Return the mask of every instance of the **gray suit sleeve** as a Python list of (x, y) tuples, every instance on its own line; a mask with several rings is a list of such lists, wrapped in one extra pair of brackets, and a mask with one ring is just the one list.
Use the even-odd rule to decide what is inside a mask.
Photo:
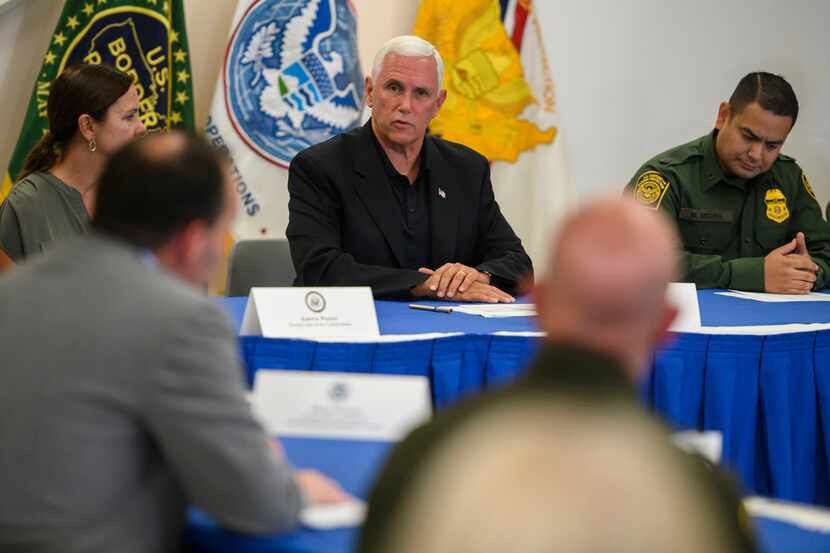
[(190, 503), (206, 511), (220, 526), (246, 533), (272, 533), (287, 530), (297, 525), (302, 498), (291, 468), (276, 457), (267, 445), (267, 436), (253, 417), (245, 397), (236, 339), (219, 309), (206, 300), (196, 312), (176, 318), (179, 323), (168, 335), (169, 342), (158, 345), (163, 353), (164, 365), (159, 367), (148, 399), (149, 427)]

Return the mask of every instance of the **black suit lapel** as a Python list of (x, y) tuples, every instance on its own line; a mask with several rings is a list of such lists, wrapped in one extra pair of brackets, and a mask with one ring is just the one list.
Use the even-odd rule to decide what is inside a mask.
[(384, 171), (381, 158), (373, 139), (370, 121), (365, 124), (357, 135), (353, 145), (354, 167), (357, 178), (355, 182), (355, 189), (358, 196), (364, 204), (374, 222), (380, 230), (394, 255), (399, 267), (403, 266), (405, 245), (403, 227), (400, 217), (400, 208), (388, 183), (388, 178)]
[(428, 200), (430, 206), (432, 254), (431, 256), (436, 270), (443, 262), (456, 262), (456, 240), (459, 221), (459, 210), (462, 202), (461, 193), (461, 188), (456, 185), (459, 181), (455, 171), (447, 162), (433, 142), (434, 138), (427, 135), (424, 142), (424, 147), (426, 151), (426, 161), (429, 174), (429, 184), (430, 188)]

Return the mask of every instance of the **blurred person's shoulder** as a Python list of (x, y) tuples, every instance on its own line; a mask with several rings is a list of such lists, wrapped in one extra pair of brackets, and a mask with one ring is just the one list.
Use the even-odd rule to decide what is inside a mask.
[(74, 305), (73, 310), (93, 316), (99, 312), (120, 313), (126, 328), (136, 321), (153, 321), (152, 334), (156, 335), (175, 328), (185, 320), (192, 320), (196, 312), (201, 317), (214, 318), (222, 324), (229, 324), (220, 307), (202, 291), (192, 286), (160, 266), (150, 252), (140, 250), (118, 239), (96, 233), (69, 238), (44, 255), (32, 260), (10, 272), (0, 282), (0, 299), (5, 294), (26, 295), (34, 305), (62, 296), (61, 306)]
[(526, 371), (518, 380), (515, 387), (519, 390), (536, 391), (573, 396), (577, 399), (596, 400), (603, 401), (612, 398), (628, 401), (636, 401), (636, 394), (634, 388), (625, 375), (624, 369), (619, 362), (606, 355), (575, 345), (560, 343), (545, 343), (540, 349)]

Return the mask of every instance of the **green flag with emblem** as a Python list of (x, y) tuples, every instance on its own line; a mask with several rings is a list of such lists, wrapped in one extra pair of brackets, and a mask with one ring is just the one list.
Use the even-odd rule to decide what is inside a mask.
[(5, 198), (23, 165), (27, 154), (48, 128), (47, 103), (51, 84), (64, 68), (76, 63), (107, 64), (131, 76), (137, 89), (139, 100), (139, 116), (149, 132), (178, 128), (194, 129), (194, 119), (190, 63), (182, 0), (67, 0), (44, 56), (33, 90), (19, 137), (0, 189), (0, 200)]

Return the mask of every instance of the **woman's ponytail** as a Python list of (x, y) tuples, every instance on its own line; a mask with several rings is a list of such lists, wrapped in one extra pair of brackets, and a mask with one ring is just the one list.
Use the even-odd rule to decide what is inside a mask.
[(47, 131), (30, 151), (26, 158), (22, 169), (17, 180), (21, 180), (30, 174), (39, 171), (46, 171), (55, 164), (59, 157), (59, 146), (55, 141), (54, 137), (51, 132)]

